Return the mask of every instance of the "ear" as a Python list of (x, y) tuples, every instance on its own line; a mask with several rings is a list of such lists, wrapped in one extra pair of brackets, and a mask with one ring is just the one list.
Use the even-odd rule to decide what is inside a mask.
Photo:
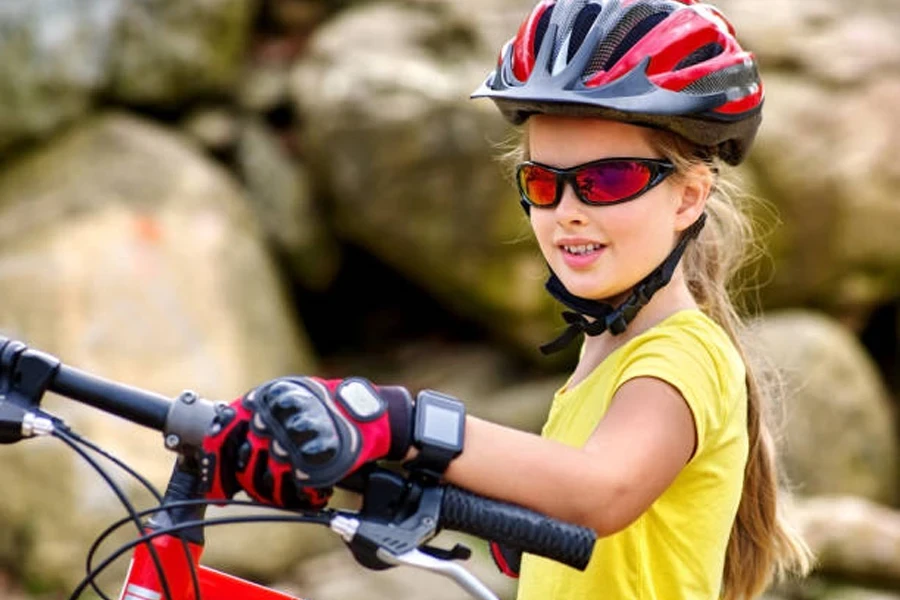
[(707, 200), (713, 185), (714, 176), (709, 166), (703, 162), (691, 166), (689, 170), (684, 174), (680, 197), (677, 202), (675, 217), (675, 225), (676, 231), (681, 232), (694, 223), (705, 209)]

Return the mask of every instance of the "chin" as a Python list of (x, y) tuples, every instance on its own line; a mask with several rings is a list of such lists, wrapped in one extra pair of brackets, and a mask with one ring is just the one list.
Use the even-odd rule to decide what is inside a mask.
[(625, 290), (619, 290), (603, 286), (598, 286), (596, 282), (592, 283), (588, 282), (573, 280), (570, 278), (559, 277), (567, 290), (574, 295), (584, 299), (600, 301), (607, 301), (618, 298)]

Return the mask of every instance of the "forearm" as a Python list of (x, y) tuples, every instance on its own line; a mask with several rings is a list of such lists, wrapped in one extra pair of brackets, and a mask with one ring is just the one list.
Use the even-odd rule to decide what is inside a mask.
[(696, 446), (694, 421), (690, 410), (678, 391), (662, 381), (652, 378), (634, 378), (621, 387), (607, 412), (583, 447), (574, 447), (471, 417), (467, 418), (465, 447), (462, 454), (451, 463), (446, 475), (449, 481), (478, 493), (525, 506), (554, 517), (593, 528), (600, 535), (609, 535), (625, 527), (647, 510), (672, 482), (690, 458)]
[(603, 535), (614, 532), (619, 526), (605, 517), (612, 514), (618, 487), (616, 474), (583, 449), (570, 447), (532, 434), (505, 427), (473, 417), (467, 417), (465, 450), (448, 468), (446, 478), (449, 482), (477, 493), (524, 506), (553, 517), (591, 527)]

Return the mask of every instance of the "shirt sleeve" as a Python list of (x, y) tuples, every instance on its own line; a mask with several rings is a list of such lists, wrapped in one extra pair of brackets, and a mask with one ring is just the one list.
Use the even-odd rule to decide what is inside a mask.
[(647, 338), (632, 350), (622, 364), (614, 388), (616, 392), (626, 381), (639, 377), (653, 377), (666, 382), (678, 390), (692, 413), (697, 436), (697, 445), (695, 456), (702, 452), (710, 438), (715, 435), (725, 423), (727, 394), (722, 385), (719, 374), (722, 366), (714, 350), (697, 337), (683, 334), (677, 335), (662, 333)]

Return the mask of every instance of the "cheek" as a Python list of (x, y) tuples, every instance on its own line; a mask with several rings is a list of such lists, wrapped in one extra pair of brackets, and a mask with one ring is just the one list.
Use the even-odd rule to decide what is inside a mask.
[(543, 211), (532, 208), (530, 212), (529, 218), (532, 230), (542, 250), (546, 250), (546, 245), (552, 245), (552, 237), (554, 229), (554, 221), (552, 217), (552, 211)]
[(661, 262), (672, 247), (673, 227), (663, 206), (655, 202), (635, 202), (610, 207), (610, 211), (605, 222), (606, 229), (615, 244), (630, 262), (641, 263), (652, 263)]

